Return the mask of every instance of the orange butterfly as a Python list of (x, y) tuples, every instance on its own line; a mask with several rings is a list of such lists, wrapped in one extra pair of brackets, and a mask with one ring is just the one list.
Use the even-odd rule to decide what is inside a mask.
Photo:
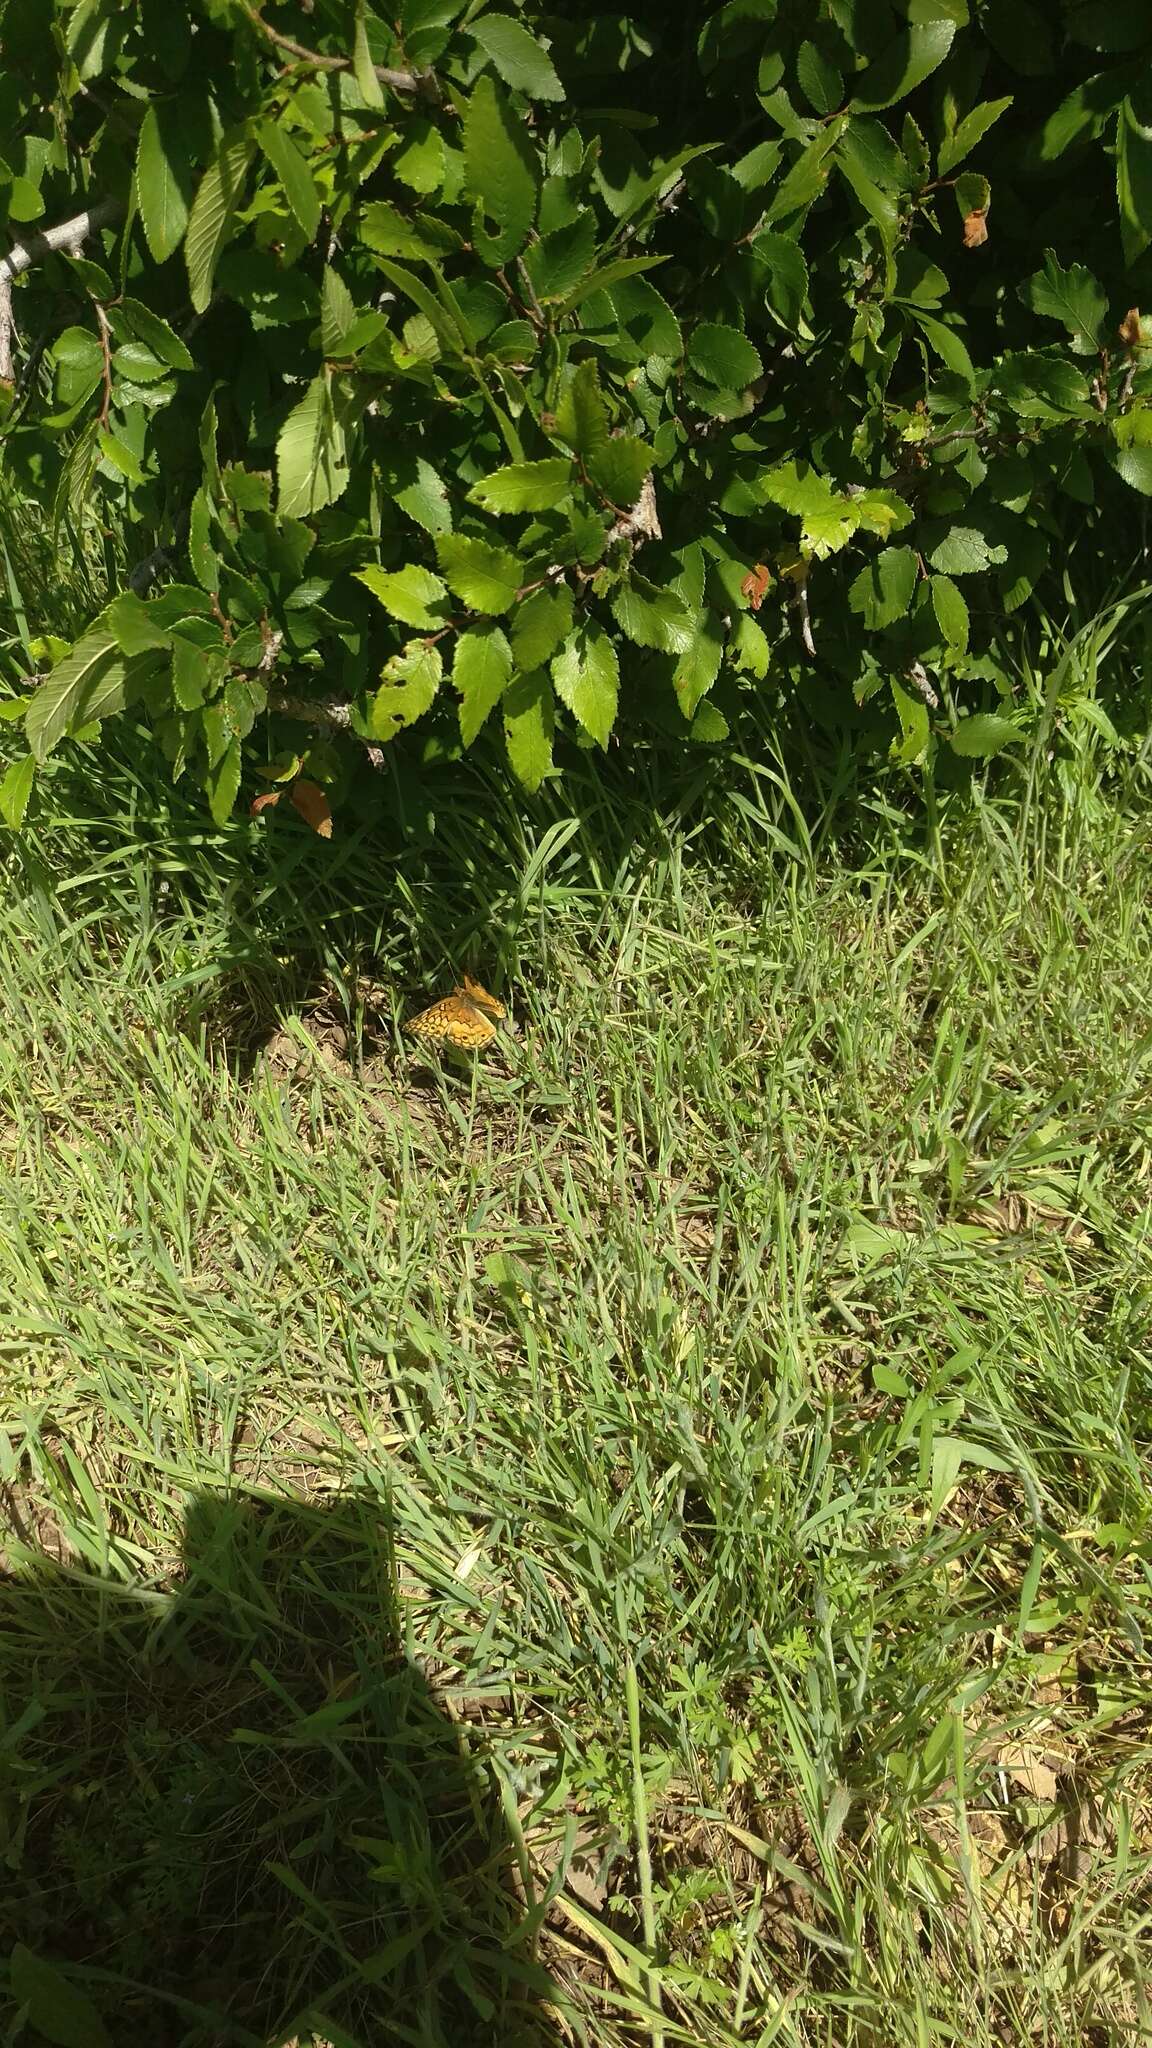
[(406, 1023), (405, 1030), (423, 1041), (434, 1044), (444, 1044), (462, 1051), (477, 1050), (495, 1038), (498, 1022), (507, 1016), (506, 1007), (465, 973), (462, 984)]

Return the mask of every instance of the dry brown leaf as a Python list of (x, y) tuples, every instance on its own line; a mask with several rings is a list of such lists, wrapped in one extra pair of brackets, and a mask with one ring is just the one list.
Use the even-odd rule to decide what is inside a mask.
[(1050, 1804), (1055, 1800), (1058, 1788), (1058, 1776), (1044, 1752), (1025, 1742), (1018, 1742), (1001, 1747), (999, 1754), (999, 1766), (1035, 1800), (1042, 1804)]
[(274, 806), (279, 803), (282, 792), (278, 790), (258, 794), (252, 801), (250, 808), (250, 816), (257, 816), (267, 808)]
[(1139, 345), (1141, 337), (1140, 313), (1138, 308), (1134, 307), (1127, 312), (1118, 329), (1119, 338), (1126, 348), (1133, 349)]
[(300, 779), (293, 784), (290, 793), (292, 803), (305, 822), (322, 838), (328, 839), (332, 837), (333, 826), (331, 809), (326, 795), (318, 785), (305, 779)]
[(762, 563), (757, 563), (744, 578), (740, 586), (741, 594), (748, 599), (752, 611), (759, 611), (771, 579), (769, 569)]
[(981, 246), (988, 240), (987, 215), (985, 209), (974, 209), (965, 216), (963, 224), (963, 240), (965, 248), (972, 249)]

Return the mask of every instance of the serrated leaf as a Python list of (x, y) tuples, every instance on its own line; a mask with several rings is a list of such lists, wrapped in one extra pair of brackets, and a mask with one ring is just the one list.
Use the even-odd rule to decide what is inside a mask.
[(560, 503), (573, 489), (573, 465), (564, 458), (547, 458), (539, 461), (508, 464), (477, 482), (469, 491), (469, 498), (493, 513), (518, 513), (548, 509)]
[(586, 461), (595, 456), (607, 441), (609, 428), (607, 409), (600, 388), (598, 367), (593, 359), (587, 359), (578, 365), (557, 404), (554, 422), (554, 432)]
[(1098, 417), (1091, 402), (1085, 373), (1066, 359), (1037, 352), (1025, 352), (1001, 357), (995, 371), (997, 389), (1021, 417), (1047, 419)]
[(315, 239), (321, 217), (321, 202), (312, 174), (304, 158), (286, 129), (272, 121), (261, 122), (257, 132), (260, 146), (276, 175), (292, 213), (309, 242)]
[(385, 486), (392, 490), (395, 501), (405, 513), (427, 532), (434, 534), (451, 530), (453, 522), (446, 486), (437, 471), (424, 458), (418, 457), (415, 463), (415, 475), (412, 481), (399, 485), (395, 481)]
[(934, 575), (931, 581), (931, 596), (937, 622), (948, 646), (961, 652), (967, 652), (969, 637), (969, 612), (967, 603), (957, 585), (947, 575)]
[(795, 333), (799, 328), (808, 291), (808, 270), (802, 250), (795, 240), (772, 230), (763, 230), (749, 245), (751, 257), (762, 279), (767, 303), (786, 327)]
[(151, 605), (130, 590), (113, 601), (105, 613), (105, 622), (123, 654), (130, 657), (149, 651), (168, 648), (171, 643), (169, 632), (154, 620)]
[(710, 615), (690, 637), (673, 674), (673, 685), (683, 716), (691, 723), (701, 701), (712, 687), (719, 672), (724, 650), (724, 633), (720, 621)]
[(407, 124), (402, 144), (390, 161), (394, 175), (421, 196), (428, 196), (440, 189), (444, 182), (447, 162), (443, 138), (433, 123), (424, 116)]
[(545, 669), (539, 669), (515, 680), (504, 694), (503, 703), (504, 730), (510, 763), (518, 779), (529, 792), (537, 790), (553, 766), (552, 745), (555, 716), (551, 683)]
[(1117, 448), (1111, 452), (1110, 459), (1117, 474), (1131, 487), (1146, 495), (1152, 495), (1152, 447), (1134, 446), (1127, 448)]
[(156, 262), (163, 262), (178, 248), (187, 227), (190, 205), (191, 175), (181, 138), (162, 104), (154, 102), (147, 107), (141, 125), (135, 165), (135, 191), (148, 249)]
[(981, 532), (971, 527), (954, 526), (929, 555), (930, 566), (942, 573), (951, 576), (983, 572), (991, 563), (1006, 560), (1006, 549), (992, 546)]
[(931, 730), (927, 704), (919, 694), (908, 690), (894, 677), (890, 684), (891, 694), (900, 720), (901, 738), (892, 745), (891, 754), (892, 760), (911, 766), (921, 761), (929, 745)]
[(190, 513), (189, 536), (189, 554), (197, 581), (206, 592), (214, 593), (218, 592), (220, 567), (218, 558), (211, 542), (212, 508), (207, 492), (201, 486), (194, 495)]
[(88, 707), (96, 693), (123, 683), (124, 667), (117, 642), (109, 626), (103, 621), (92, 628), (60, 662), (31, 698), (25, 716), (25, 730), (31, 751), (37, 762), (43, 762), (65, 734), (84, 724), (90, 715)]
[(619, 663), (615, 648), (607, 633), (593, 620), (589, 620), (569, 640), (551, 662), (552, 676), (557, 694), (579, 723), (602, 748), (606, 748), (616, 719), (619, 689)]
[(345, 340), (356, 318), (356, 308), (349, 287), (330, 263), (324, 270), (321, 295), (321, 344), (324, 356), (330, 360), (339, 357), (344, 351)]
[(962, 720), (950, 736), (951, 745), (954, 752), (965, 758), (990, 758), (1009, 745), (1020, 741), (1024, 736), (1019, 727), (1012, 721), (997, 714), (973, 714)]
[(185, 254), (192, 305), (197, 312), (204, 312), (209, 304), (217, 261), (231, 234), (235, 214), (242, 198), (253, 146), (246, 132), (222, 139), (216, 155), (203, 176), (189, 215), (185, 240)]
[(596, 222), (591, 210), (584, 210), (570, 223), (544, 236), (524, 252), (523, 263), (536, 297), (542, 301), (562, 298), (576, 286), (591, 268), (596, 256)]
[(957, 125), (952, 135), (941, 143), (938, 158), (938, 174), (944, 178), (967, 156), (1000, 117), (1013, 103), (1012, 95), (978, 105)]
[(361, 96), (366, 107), (378, 109), (384, 105), (384, 96), (381, 82), (376, 75), (367, 33), (364, 0), (358, 0), (355, 23), (353, 50), (353, 74)]
[(834, 113), (842, 103), (844, 94), (844, 81), (841, 73), (834, 63), (811, 41), (803, 41), (797, 53), (796, 63), (797, 79), (802, 92), (817, 113), (826, 116)]
[(450, 588), (474, 611), (499, 614), (508, 611), (515, 601), (524, 578), (522, 565), (517, 555), (470, 536), (447, 534), (436, 537), (436, 551), (442, 573)]
[(548, 660), (570, 631), (573, 611), (573, 595), (565, 583), (554, 589), (536, 591), (519, 604), (513, 616), (511, 631), (513, 659), (518, 670), (527, 671), (540, 666)]
[(111, 2048), (111, 2041), (100, 2015), (85, 1992), (45, 1959), (37, 1956), (18, 1942), (13, 1948), (9, 1961), (11, 1991), (18, 2005), (25, 2008), (27, 2018), (41, 2035), (56, 2048)]
[(303, 518), (336, 501), (348, 485), (349, 471), (344, 431), (335, 414), (327, 377), (323, 373), (311, 382), (305, 395), (286, 418), (277, 440), (278, 510), (280, 518)]
[(226, 824), (232, 815), (241, 780), (242, 755), (239, 741), (232, 738), (215, 763), (207, 772), (205, 784), (211, 814), (218, 827)]
[(520, 23), (501, 13), (487, 13), (468, 24), (467, 33), (475, 39), (507, 84), (539, 100), (560, 100), (564, 98), (564, 88), (543, 45)]
[(644, 483), (652, 468), (653, 454), (651, 447), (640, 439), (627, 435), (617, 435), (609, 438), (587, 464), (588, 473), (592, 481), (617, 509), (626, 511), (637, 503)]
[(1032, 275), (1021, 288), (1022, 295), (1035, 312), (1059, 321), (1070, 330), (1072, 351), (1081, 354), (1096, 354), (1098, 347), (1100, 329), (1107, 312), (1107, 295), (1095, 276), (1080, 263), (1063, 268), (1052, 249), (1047, 249), (1041, 269)]
[(673, 592), (659, 588), (634, 572), (628, 582), (620, 586), (612, 596), (611, 607), (618, 624), (627, 637), (639, 645), (681, 655), (692, 643), (695, 631), (691, 614), (680, 597)]
[(480, 227), (474, 237), (483, 261), (496, 266), (508, 260), (522, 245), (535, 218), (539, 184), (539, 168), (536, 155), (522, 123), (516, 119), (488, 73), (478, 79), (464, 115), (463, 132), (467, 190), (477, 196), (484, 216), (494, 222), (500, 232), (493, 238)]
[(683, 354), (683, 339), (679, 321), (669, 304), (645, 276), (630, 276), (608, 286), (608, 295), (619, 324), (621, 342), (629, 343), (640, 360), (655, 356), (677, 362)]
[(863, 569), (850, 587), (848, 595), (851, 609), (861, 615), (868, 631), (882, 630), (907, 614), (915, 591), (918, 571), (917, 556), (911, 548), (885, 548)]
[(878, 111), (895, 104), (906, 97), (943, 62), (949, 51), (956, 32), (955, 20), (936, 19), (921, 23), (915, 23), (898, 33), (885, 50), (856, 78), (852, 109)]
[(507, 638), (500, 627), (492, 624), (469, 629), (457, 639), (451, 679), (460, 697), (458, 712), (461, 741), (466, 748), (472, 744), (491, 711), (504, 693), (512, 675), (513, 659)]
[(18, 829), (23, 822), (33, 786), (36, 768), (35, 758), (30, 754), (9, 764), (0, 786), (0, 817), (9, 828)]
[(705, 323), (695, 329), (688, 341), (687, 356), (692, 369), (707, 381), (726, 390), (742, 390), (760, 377), (763, 369), (761, 357), (751, 342), (737, 329), (722, 323)]
[(388, 742), (413, 723), (429, 709), (437, 694), (442, 674), (442, 658), (437, 647), (414, 644), (389, 661), (382, 672), (382, 682), (374, 697), (369, 717), (372, 736), (379, 741)]
[(396, 572), (386, 572), (374, 564), (356, 572), (357, 579), (369, 589), (395, 618), (408, 625), (433, 631), (443, 625), (447, 614), (447, 588), (442, 579), (420, 565), (408, 565)]
[(154, 357), (171, 367), (183, 370), (194, 369), (194, 359), (185, 344), (166, 321), (139, 300), (125, 295), (120, 301), (119, 309), (134, 334), (152, 353)]

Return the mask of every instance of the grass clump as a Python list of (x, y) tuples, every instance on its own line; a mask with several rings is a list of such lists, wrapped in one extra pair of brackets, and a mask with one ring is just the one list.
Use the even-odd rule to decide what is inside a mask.
[[(390, 866), (366, 831), (330, 857), (290, 827), (253, 871), (247, 828), (221, 836), (130, 780), (79, 823), (73, 797), (13, 854), (3, 918), (0, 1073), (4, 1576), (0, 1583), (6, 1884), (0, 1909), (0, 2014), (52, 2040), (52, 1999), (82, 2001), (90, 2037), (180, 2044), (553, 2042), (739, 2044), (1110, 2043), (1150, 2032), (1142, 1959), (1152, 1908), (1148, 1718), (1149, 1550), (1152, 859), (1137, 776), (1125, 804), (971, 805), (921, 857), (877, 819), (871, 841), (813, 843), (804, 812), (771, 765), (746, 763), (721, 815), (696, 837), (696, 799), (654, 825), (647, 801), (518, 823), (482, 787), (466, 822), (411, 804)], [(494, 975), (521, 1028), (499, 1059), (430, 1072), (395, 1027), (451, 963)]]

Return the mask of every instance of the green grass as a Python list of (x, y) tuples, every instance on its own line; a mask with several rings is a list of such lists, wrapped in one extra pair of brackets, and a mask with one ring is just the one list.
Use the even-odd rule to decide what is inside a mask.
[[(1152, 1124), (1152, 853), (1142, 751), (1110, 796), (1080, 740), (1047, 793), (948, 805), (926, 852), (893, 786), (852, 827), (798, 798), (772, 761), (696, 770), (662, 806), (641, 779), (548, 799), (529, 819), (485, 783), (407, 789), (404, 808), (320, 847), (293, 823), (219, 833), (119, 757), (48, 781), (38, 824), (11, 850), (0, 953), (0, 1475), (7, 1507), (0, 1584), (0, 2014), (9, 2038), (79, 2041), (160, 2044), (664, 2044), (873, 2048), (1151, 2040), (1152, 1788), (1149, 1742)], [(465, 965), (498, 983), (521, 1029), (502, 1055), (433, 1075), (407, 1051), (397, 1021)]]

